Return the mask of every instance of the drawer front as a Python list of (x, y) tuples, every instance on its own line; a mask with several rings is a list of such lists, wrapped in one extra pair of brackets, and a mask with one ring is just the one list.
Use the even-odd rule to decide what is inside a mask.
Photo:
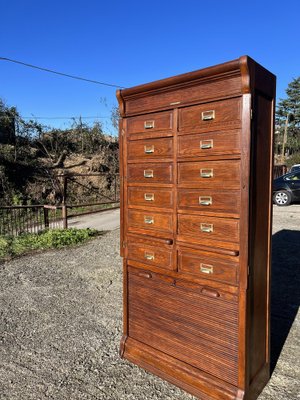
[(127, 178), (129, 183), (173, 183), (173, 167), (171, 163), (151, 163), (147, 164), (128, 164), (128, 174)]
[(196, 240), (200, 241), (206, 239), (214, 240), (218, 240), (226, 242), (238, 243), (239, 239), (239, 221), (234, 219), (224, 218), (219, 218), (202, 216), (194, 215), (178, 215), (178, 233), (183, 236), (192, 236)]
[(212, 258), (200, 252), (195, 253), (191, 253), (187, 251), (183, 251), (179, 250), (179, 266), (179, 272), (191, 274), (198, 277), (221, 281), (227, 283), (236, 285), (238, 280), (238, 263), (236, 263), (222, 259)]
[(179, 163), (178, 170), (178, 183), (187, 186), (191, 184), (197, 184), (197, 187), (225, 189), (240, 189), (240, 161), (236, 160), (225, 160), (223, 161), (211, 161), (189, 162), (185, 162)]
[(242, 94), (241, 93), (241, 76), (231, 76), (221, 80), (217, 80), (208, 82), (201, 82), (200, 84), (188, 85), (178, 89), (164, 90), (156, 94), (152, 94), (148, 92), (146, 96), (139, 96), (135, 98), (134, 97), (126, 99), (126, 115), (148, 111), (152, 111), (155, 109), (161, 109), (172, 106), (176, 107), (181, 105), (198, 102), (211, 101), (223, 97), (228, 97)]
[(240, 191), (227, 190), (229, 191), (224, 190), (194, 189), (195, 190), (187, 189), (178, 189), (178, 205), (179, 209), (184, 209), (195, 210), (203, 212), (218, 212), (231, 213), (240, 214)]
[(178, 143), (178, 152), (179, 156), (184, 157), (203, 157), (211, 155), (236, 154), (240, 154), (240, 137), (241, 133), (240, 130), (229, 130), (222, 132), (213, 132), (209, 133), (197, 134), (186, 136), (179, 136)]
[(173, 255), (172, 251), (165, 248), (159, 246), (159, 244), (155, 247), (152, 245), (147, 244), (147, 240), (142, 244), (136, 244), (128, 243), (128, 260), (138, 261), (146, 264), (151, 265), (165, 269), (171, 270), (173, 269), (172, 260), (172, 255)]
[(188, 289), (158, 277), (151, 272), (143, 272), (135, 273), (130, 272), (128, 278), (128, 302), (129, 336), (183, 361), (210, 374), (233, 384), (237, 384), (238, 366), (238, 305), (234, 302), (225, 301), (220, 297), (210, 297), (203, 294), (211, 292), (199, 286), (193, 290)]
[(173, 157), (173, 138), (163, 138), (161, 139), (152, 139), (132, 141), (128, 142), (128, 160), (142, 159), (146, 160), (150, 158), (158, 158)]
[(154, 133), (163, 135), (164, 133), (171, 132), (173, 127), (173, 112), (171, 111), (165, 111), (167, 112), (153, 113), (139, 116), (135, 117), (131, 117), (127, 118), (127, 131), (130, 140), (130, 135), (139, 134), (150, 134)]
[(183, 108), (179, 110), (179, 132), (184, 133), (190, 133), (208, 131), (227, 128), (238, 127), (241, 125), (241, 98), (230, 99), (221, 101), (202, 104), (200, 105)]
[(173, 193), (171, 189), (155, 189), (151, 187), (146, 189), (144, 188), (142, 189), (134, 187), (128, 187), (128, 206), (139, 206), (150, 207), (173, 208)]
[(128, 210), (128, 231), (134, 231), (137, 229), (151, 231), (155, 230), (160, 231), (171, 233), (173, 232), (173, 219), (171, 214), (167, 214), (148, 211), (144, 211)]

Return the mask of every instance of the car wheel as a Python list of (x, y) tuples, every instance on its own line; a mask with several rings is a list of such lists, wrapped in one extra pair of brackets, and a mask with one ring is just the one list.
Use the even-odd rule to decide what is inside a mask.
[(273, 197), (274, 203), (279, 206), (286, 206), (290, 204), (291, 202), (291, 196), (289, 192), (284, 190), (280, 190), (276, 192), (275, 193)]

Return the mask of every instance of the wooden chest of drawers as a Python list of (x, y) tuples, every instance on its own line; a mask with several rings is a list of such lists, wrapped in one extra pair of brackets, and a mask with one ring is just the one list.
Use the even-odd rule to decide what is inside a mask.
[(275, 77), (249, 57), (245, 56), (234, 61), (186, 74), (124, 90), (117, 93), (122, 118), (120, 124), (121, 220), (121, 254), (124, 258), (124, 330), (120, 350), (121, 356), (173, 383), (203, 400), (255, 399), (269, 379), (270, 339), (269, 318), (270, 264), (272, 160)]

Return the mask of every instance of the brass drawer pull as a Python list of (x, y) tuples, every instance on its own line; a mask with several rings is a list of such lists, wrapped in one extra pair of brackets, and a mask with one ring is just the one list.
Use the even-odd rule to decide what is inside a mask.
[(211, 265), (206, 264), (202, 263), (200, 263), (200, 272), (207, 274), (212, 274), (213, 272), (213, 266)]
[(199, 205), (202, 205), (207, 206), (212, 205), (212, 197), (210, 196), (199, 196)]
[(211, 289), (203, 287), (201, 291), (201, 293), (208, 296), (218, 298), (216, 297), (220, 297), (220, 293), (218, 291)]
[(154, 145), (148, 146), (150, 145), (145, 145), (144, 148), (144, 152), (145, 154), (149, 154), (154, 153)]
[(201, 232), (209, 233), (213, 232), (214, 229), (213, 224), (203, 223), (202, 224), (201, 222), (200, 227)]
[(139, 272), (138, 275), (140, 277), (150, 279), (152, 278), (152, 274), (147, 272)]
[(144, 129), (153, 129), (155, 125), (155, 121), (153, 120), (147, 120), (149, 121), (145, 121), (144, 124)]
[(153, 217), (145, 216), (144, 218), (144, 222), (147, 224), (154, 224), (154, 218)]
[(155, 256), (153, 252), (149, 252), (145, 251), (144, 256), (145, 259), (151, 261), (153, 261), (155, 258)]
[(154, 175), (153, 170), (144, 170), (144, 177), (147, 178), (153, 178)]
[(210, 110), (208, 111), (204, 111), (201, 113), (202, 121), (209, 121), (215, 119), (215, 110)]
[(155, 197), (154, 198), (154, 193), (145, 193), (144, 196), (144, 200), (147, 201), (154, 201)]
[(212, 178), (214, 176), (213, 171), (213, 169), (202, 169), (201, 168), (200, 173), (201, 178)]
[(209, 149), (213, 148), (213, 139), (209, 139), (207, 140), (201, 140), (200, 143), (200, 149)]

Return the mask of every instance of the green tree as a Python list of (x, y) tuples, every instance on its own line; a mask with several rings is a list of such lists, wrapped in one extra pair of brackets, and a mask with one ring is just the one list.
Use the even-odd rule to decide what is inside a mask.
[(288, 88), (286, 90), (287, 98), (279, 101), (276, 112), (276, 147), (277, 151), (281, 156), (281, 161), (285, 163), (285, 157), (292, 155), (292, 154), (300, 152), (300, 77), (294, 79), (288, 84)]
[(6, 105), (2, 99), (0, 99), (0, 143), (5, 144), (14, 144), (15, 142), (15, 120), (17, 112), (15, 108), (6, 106)]

